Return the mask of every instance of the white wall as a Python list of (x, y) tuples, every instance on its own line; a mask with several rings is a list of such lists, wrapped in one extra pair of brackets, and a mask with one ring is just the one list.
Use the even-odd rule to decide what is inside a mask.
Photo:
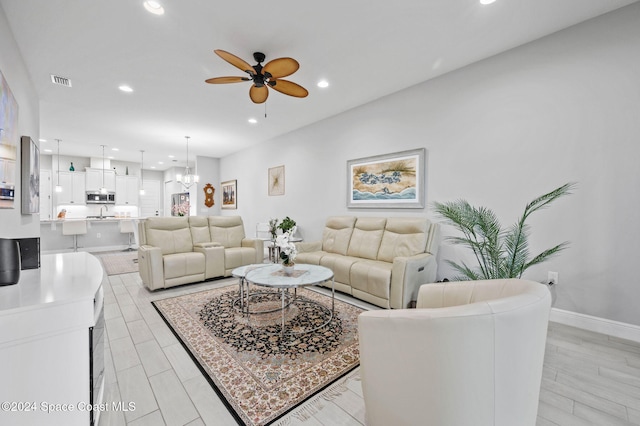
[[(37, 143), (39, 136), (39, 102), (28, 73), (10, 28), (3, 9), (0, 6), (0, 69), (15, 98), (18, 105), (18, 135), (29, 135)], [(20, 167), (18, 166), (16, 180), (14, 209), (0, 209), (0, 238), (13, 238), (36, 237), (40, 235), (39, 215), (21, 215), (21, 196)], [(20, 140), (16, 141), (18, 149), (17, 165), (21, 163), (20, 148)]]
[[(544, 282), (548, 269), (559, 272), (556, 307), (595, 316), (640, 325), (636, 304), (640, 297), (636, 259), (640, 249), (640, 190), (640, 174), (638, 170), (640, 129), (640, 3), (622, 9), (315, 124), (221, 160), (220, 180), (238, 179), (238, 210), (221, 212), (242, 215), (248, 233), (259, 222), (288, 215), (298, 221), (305, 240), (319, 240), (325, 218), (330, 215), (425, 215), (434, 218), (431, 210), (371, 210), (346, 208), (346, 160), (421, 147), (428, 149), (427, 203), (463, 198), (475, 204), (493, 208), (506, 226), (516, 221), (527, 202), (569, 181), (579, 182), (577, 192), (532, 217), (532, 252), (538, 252), (568, 239), (572, 246), (557, 258), (528, 273), (527, 278)], [(267, 196), (267, 168), (285, 164), (285, 196)], [(466, 254), (445, 244), (439, 253), (439, 278), (452, 275), (444, 260), (466, 258)], [(313, 108), (313, 97), (309, 97), (301, 107)]]

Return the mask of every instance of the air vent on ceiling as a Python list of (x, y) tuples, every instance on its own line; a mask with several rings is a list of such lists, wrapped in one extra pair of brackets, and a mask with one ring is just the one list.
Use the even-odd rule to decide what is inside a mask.
[(53, 75), (51, 75), (51, 79), (52, 83), (65, 86), (68, 87), (72, 87), (72, 85), (70, 79), (64, 77)]

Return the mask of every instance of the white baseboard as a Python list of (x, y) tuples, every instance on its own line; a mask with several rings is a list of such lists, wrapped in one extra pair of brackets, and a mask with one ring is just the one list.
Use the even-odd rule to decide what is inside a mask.
[(551, 308), (550, 321), (559, 323), (587, 330), (637, 342), (640, 342), (640, 326), (587, 315), (555, 308)]

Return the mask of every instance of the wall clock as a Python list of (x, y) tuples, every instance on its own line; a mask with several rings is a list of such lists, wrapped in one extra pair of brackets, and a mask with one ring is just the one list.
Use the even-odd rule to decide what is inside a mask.
[(269, 168), (268, 173), (268, 194), (271, 196), (284, 195), (285, 188), (284, 165), (276, 167)]
[(204, 186), (203, 190), (205, 194), (205, 198), (204, 203), (206, 207), (211, 207), (215, 204), (214, 202), (214, 198), (215, 188), (209, 183), (208, 183)]

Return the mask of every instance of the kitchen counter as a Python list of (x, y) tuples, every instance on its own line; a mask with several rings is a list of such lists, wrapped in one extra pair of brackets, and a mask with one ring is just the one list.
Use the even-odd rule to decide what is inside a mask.
[[(73, 236), (61, 234), (64, 222), (87, 221), (87, 234), (77, 235), (79, 251), (87, 251), (91, 252), (123, 250), (129, 247), (129, 233), (120, 233), (120, 223), (123, 221), (132, 221), (137, 222), (140, 218), (112, 217), (107, 217), (102, 219), (96, 218), (71, 218), (47, 220), (42, 220), (40, 223), (41, 253), (55, 253), (72, 251), (73, 243)], [(135, 231), (131, 238), (133, 248), (137, 247), (136, 243), (137, 239), (137, 226), (134, 226)]]
[[(79, 252), (41, 255), (41, 269), (21, 270), (20, 279), (16, 285), (0, 286), (0, 326), (6, 326), (1, 322), (9, 315), (13, 315), (20, 312), (56, 306), (85, 301), (92, 301), (102, 281), (103, 269), (99, 260), (91, 254)], [(0, 344), (4, 343), (8, 337), (6, 334), (0, 334)], [(92, 315), (88, 320), (93, 320)]]
[(86, 408), (90, 398), (90, 328), (97, 324), (98, 314), (102, 311), (103, 301), (102, 281), (104, 272), (99, 260), (89, 253), (62, 253), (41, 256), (41, 269), (21, 271), (20, 281), (14, 285), (0, 287), (0, 376), (4, 385), (0, 388), (0, 399), (3, 403), (3, 409), (0, 413), (0, 424), (22, 425), (45, 424), (59, 424), (83, 426), (89, 424), (90, 414)]
[(67, 221), (80, 221), (99, 222), (103, 222), (107, 221), (114, 222), (118, 222), (124, 220), (137, 220), (140, 218), (134, 217), (124, 217), (106, 216), (101, 219), (97, 217), (75, 218), (54, 219), (46, 220), (40, 220), (41, 224), (46, 223), (46, 224), (57, 223), (61, 223)]

